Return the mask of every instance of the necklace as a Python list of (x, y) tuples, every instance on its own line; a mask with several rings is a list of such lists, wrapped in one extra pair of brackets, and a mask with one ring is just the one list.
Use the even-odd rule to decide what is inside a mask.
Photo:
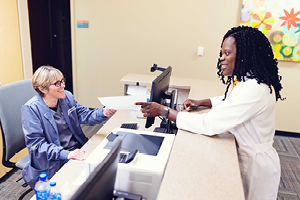
[(236, 78), (231, 89), (228, 95), (229, 96), (234, 88), (238, 83), (239, 82)]

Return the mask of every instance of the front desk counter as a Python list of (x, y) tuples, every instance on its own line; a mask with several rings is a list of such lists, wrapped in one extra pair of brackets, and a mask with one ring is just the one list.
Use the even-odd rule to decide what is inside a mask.
[[(178, 130), (173, 146), (158, 196), (158, 200), (206, 199), (213, 200), (235, 200), (239, 200), (244, 199), (244, 196), (235, 142), (233, 135), (226, 133), (211, 137), (197, 134), (182, 130)], [(225, 87), (220, 81), (216, 81), (192, 79), (188, 79), (171, 76), (170, 87), (182, 90), (189, 90), (188, 98), (193, 99), (202, 99), (216, 96), (223, 95), (225, 91)], [(149, 75), (127, 74), (121, 81), (124, 85), (124, 94), (129, 85), (151, 86), (151, 82), (156, 76)], [(209, 109), (199, 109), (195, 112), (203, 113), (209, 111)]]
[[(226, 133), (211, 137), (197, 134), (182, 130), (178, 130), (172, 149), (158, 196), (157, 200), (180, 200), (184, 199), (195, 200), (201, 199), (218, 200), (242, 200), (244, 197), (234, 137), (230, 134)], [(131, 122), (138, 122), (138, 130), (145, 130), (152, 131), (155, 127), (159, 126), (160, 119), (156, 118), (153, 126), (148, 129), (144, 129), (145, 119), (138, 119), (136, 116), (142, 112), (123, 110), (118, 110), (116, 114), (110, 119), (104, 125), (83, 147), (87, 154), (90, 154), (93, 150), (114, 128), (120, 127), (122, 123)], [(171, 77), (171, 87), (185, 89), (189, 89), (189, 98), (196, 99), (200, 99), (224, 94), (225, 88), (220, 81), (211, 81), (184, 79)], [(84, 162), (80, 161), (71, 160), (59, 170), (51, 180), (57, 182), (58, 186), (63, 187), (69, 186), (70, 194), (74, 193), (78, 186), (72, 184), (85, 168)], [(148, 81), (153, 80), (153, 76), (147, 76), (134, 75), (131, 74), (124, 77), (121, 81), (125, 86), (139, 82), (140, 85), (149, 85)], [(208, 112), (209, 109), (199, 110), (195, 112)], [(146, 80), (144, 82), (139, 80)]]

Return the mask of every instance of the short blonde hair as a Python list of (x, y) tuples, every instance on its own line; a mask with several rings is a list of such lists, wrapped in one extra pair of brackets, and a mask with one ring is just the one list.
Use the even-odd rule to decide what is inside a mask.
[(53, 81), (58, 79), (59, 76), (63, 76), (62, 72), (59, 70), (51, 66), (42, 66), (38, 68), (33, 75), (32, 79), (32, 83), (33, 89), (37, 91), (39, 95), (44, 96), (44, 92), (40, 91), (39, 87), (43, 87), (41, 88), (48, 91), (49, 87)]

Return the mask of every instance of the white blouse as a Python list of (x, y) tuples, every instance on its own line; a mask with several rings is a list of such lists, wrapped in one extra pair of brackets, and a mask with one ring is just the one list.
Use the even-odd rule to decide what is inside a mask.
[(280, 164), (278, 155), (276, 151), (272, 146), (275, 132), (275, 106), (276, 102), (274, 88), (270, 94), (270, 88), (265, 84), (258, 84), (255, 79), (248, 79), (238, 83), (232, 90), (229, 96), (223, 101), (224, 96), (215, 97), (210, 99), (212, 103), (212, 111), (202, 114), (183, 112), (178, 113), (176, 123), (178, 128), (201, 134), (210, 136), (223, 133), (229, 131), (234, 135), (237, 142), (237, 148), (243, 185), (246, 199), (276, 199), (277, 195), (280, 177)]

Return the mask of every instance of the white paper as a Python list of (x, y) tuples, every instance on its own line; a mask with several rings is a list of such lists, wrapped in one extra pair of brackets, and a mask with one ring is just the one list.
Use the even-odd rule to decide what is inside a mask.
[(87, 179), (85, 170), (84, 169), (81, 173), (76, 179), (73, 183), (73, 184), (78, 185), (82, 185), (86, 180)]
[(122, 96), (104, 97), (98, 97), (98, 98), (102, 105), (106, 106), (107, 108), (119, 110), (120, 109), (131, 109), (138, 110), (142, 107), (139, 105), (134, 105), (135, 102), (147, 102), (148, 95), (136, 95), (134, 96)]
[(143, 86), (129, 85), (127, 89), (127, 94), (130, 95), (148, 95), (146, 94), (150, 92), (146, 90), (148, 89), (147, 88)]

